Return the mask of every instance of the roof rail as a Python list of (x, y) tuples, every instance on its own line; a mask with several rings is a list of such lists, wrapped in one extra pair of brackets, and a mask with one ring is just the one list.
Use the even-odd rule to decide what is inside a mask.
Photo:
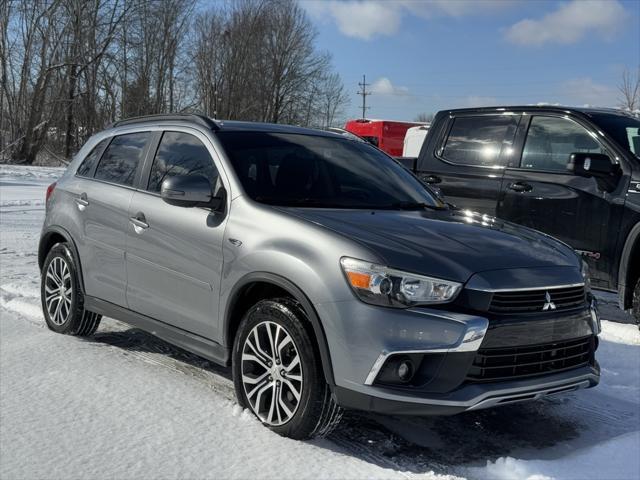
[(176, 114), (157, 114), (134, 117), (132, 117), (114, 122), (108, 127), (111, 128), (140, 123), (154, 121), (189, 121), (214, 130), (219, 130), (220, 127), (216, 121), (204, 115), (198, 114), (182, 114), (178, 113)]

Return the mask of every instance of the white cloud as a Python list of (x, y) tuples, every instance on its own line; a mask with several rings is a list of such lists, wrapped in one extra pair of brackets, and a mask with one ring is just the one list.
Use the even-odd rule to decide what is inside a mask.
[(564, 97), (570, 100), (570, 104), (575, 105), (605, 107), (615, 107), (618, 103), (618, 92), (617, 87), (600, 84), (595, 82), (589, 77), (584, 77), (569, 80), (564, 83), (561, 89)]
[(393, 3), (363, 2), (329, 2), (328, 7), (338, 26), (341, 32), (348, 36), (367, 40), (371, 38), (375, 35), (393, 35), (400, 27), (402, 11)]
[(603, 38), (608, 39), (612, 38), (626, 20), (627, 13), (618, 0), (574, 0), (563, 4), (556, 10), (539, 19), (524, 19), (509, 27), (506, 32), (506, 38), (513, 43), (529, 46), (538, 46), (549, 43), (568, 44), (576, 43), (590, 33), (594, 33)]
[(399, 30), (404, 16), (409, 15), (417, 15), (423, 18), (430, 18), (436, 16), (448, 16), (457, 17), (469, 14), (483, 13), (496, 9), (511, 6), (512, 0), (427, 0), (420, 2), (412, 0), (314, 0), (301, 3), (313, 17), (321, 21), (331, 20), (335, 22), (339, 29), (344, 35), (365, 40), (369, 40), (377, 36), (391, 36)]
[(409, 88), (402, 86), (397, 86), (393, 85), (390, 79), (386, 77), (381, 77), (373, 82), (370, 89), (372, 93), (380, 95), (394, 95), (405, 96), (409, 94)]

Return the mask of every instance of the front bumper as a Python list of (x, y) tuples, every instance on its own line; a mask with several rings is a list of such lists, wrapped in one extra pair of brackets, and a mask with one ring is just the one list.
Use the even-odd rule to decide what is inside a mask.
[(467, 411), (478, 410), (503, 405), (535, 400), (554, 395), (596, 386), (599, 382), (600, 372), (597, 363), (592, 366), (539, 378), (505, 383), (466, 385), (448, 394), (431, 394), (426, 397), (395, 393), (389, 389), (373, 387), (371, 391), (365, 393), (342, 387), (336, 387), (334, 392), (336, 401), (345, 408), (395, 415), (453, 415)]
[[(599, 326), (596, 305), (578, 311), (549, 313), (499, 319), (426, 308), (420, 309), (397, 310), (374, 307), (356, 301), (318, 305), (321, 318), (349, 318), (349, 324), (335, 323), (326, 330), (336, 383), (334, 393), (337, 402), (346, 408), (393, 414), (447, 415), (512, 403), (538, 399), (547, 396), (595, 386), (599, 381), (599, 367), (592, 354), (589, 361), (557, 371), (511, 378), (505, 381), (471, 381), (468, 375), (479, 349), (496, 349), (536, 345), (553, 345), (577, 339), (592, 339), (595, 351)], [(384, 381), (386, 365), (399, 356), (413, 358), (420, 367), (413, 384), (392, 385)]]

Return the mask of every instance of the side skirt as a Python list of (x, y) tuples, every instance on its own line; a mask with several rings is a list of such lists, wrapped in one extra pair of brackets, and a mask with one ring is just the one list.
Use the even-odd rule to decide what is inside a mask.
[(204, 358), (224, 366), (229, 365), (230, 353), (228, 349), (216, 342), (162, 322), (95, 297), (84, 296), (84, 307), (88, 310), (118, 320), (145, 331), (170, 343)]

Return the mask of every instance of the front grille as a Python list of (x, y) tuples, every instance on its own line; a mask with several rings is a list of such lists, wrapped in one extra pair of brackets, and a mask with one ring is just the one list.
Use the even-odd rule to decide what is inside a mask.
[(495, 292), (492, 297), (491, 303), (489, 309), (490, 312), (501, 314), (508, 313), (524, 313), (548, 311), (566, 310), (579, 307), (586, 303), (585, 291), (584, 286), (542, 289), (521, 291), (515, 291)]
[(574, 340), (537, 345), (506, 348), (491, 348), (478, 350), (467, 376), (467, 381), (472, 383), (502, 381), (511, 380), (559, 372), (584, 366), (591, 363), (595, 349), (595, 341), (593, 335)]

